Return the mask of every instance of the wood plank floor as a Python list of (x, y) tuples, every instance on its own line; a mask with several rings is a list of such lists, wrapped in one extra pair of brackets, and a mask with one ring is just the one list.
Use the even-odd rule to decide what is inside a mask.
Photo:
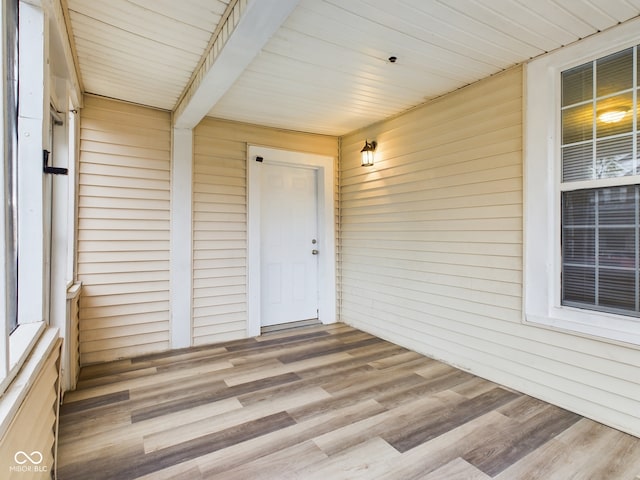
[(59, 480), (196, 479), (302, 479), (475, 480), (552, 479), (635, 480), (640, 472), (640, 440), (567, 411), (455, 369), (342, 324), (278, 332), (251, 339), (136, 358), (83, 368), (77, 391), (68, 393), (61, 409), (58, 468)]

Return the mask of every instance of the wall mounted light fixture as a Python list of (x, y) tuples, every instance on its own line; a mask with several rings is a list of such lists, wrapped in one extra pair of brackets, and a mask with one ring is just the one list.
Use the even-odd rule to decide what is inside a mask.
[(374, 154), (377, 144), (375, 141), (369, 142), (366, 140), (364, 146), (361, 151), (361, 157), (362, 155), (361, 164), (363, 166), (372, 166), (374, 163)]

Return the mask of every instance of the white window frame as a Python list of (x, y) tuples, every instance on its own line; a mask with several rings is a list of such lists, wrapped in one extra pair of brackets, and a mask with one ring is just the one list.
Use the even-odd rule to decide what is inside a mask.
[[(59, 2), (21, 1), (19, 3), (19, 39), (20, 61), (19, 68), (18, 157), (17, 179), (18, 187), (18, 270), (18, 326), (10, 335), (5, 318), (0, 331), (0, 397), (6, 394), (9, 388), (20, 388), (26, 391), (28, 384), (12, 385), (12, 381), (19, 376), (22, 368), (47, 330), (57, 333), (55, 326), (63, 332), (66, 319), (66, 288), (75, 278), (74, 264), (75, 244), (75, 181), (77, 154), (77, 136), (78, 126), (75, 114), (63, 115), (70, 125), (60, 129), (57, 143), (59, 167), (68, 162), (69, 176), (50, 180), (59, 182), (60, 208), (54, 210), (51, 226), (56, 228), (59, 249), (52, 253), (60, 264), (50, 267), (57, 272), (54, 280), (61, 291), (56, 297), (63, 304), (54, 318), (58, 323), (50, 322), (45, 297), (55, 293), (45, 279), (44, 250), (44, 201), (51, 201), (43, 198), (43, 165), (42, 160), (43, 148), (51, 150), (47, 137), (50, 119), (50, 104), (57, 104), (61, 110), (74, 110), (81, 99), (70, 50), (65, 45), (66, 31)], [(49, 48), (57, 34), (62, 48), (56, 48), (53, 55)], [(5, 402), (0, 402), (0, 428), (7, 418), (1, 414), (5, 411)], [(64, 78), (53, 77), (54, 71), (63, 71), (67, 68)], [(4, 273), (0, 264), (0, 287), (4, 286)], [(0, 306), (5, 303), (4, 293), (0, 293)], [(54, 70), (50, 66), (51, 62), (62, 66)], [(51, 244), (45, 248), (54, 247), (53, 230)]]
[[(629, 345), (640, 346), (640, 318), (632, 317), (561, 305), (561, 184), (560, 138), (561, 72), (635, 45), (640, 44), (640, 19), (634, 19), (525, 64), (524, 113), (524, 323), (561, 330), (577, 334)], [(591, 188), (640, 183), (640, 176), (576, 183), (569, 188), (565, 182), (564, 190), (576, 188)]]

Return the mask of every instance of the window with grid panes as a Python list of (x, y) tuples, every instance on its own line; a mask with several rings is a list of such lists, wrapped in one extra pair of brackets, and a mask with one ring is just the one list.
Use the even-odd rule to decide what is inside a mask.
[(640, 316), (640, 291), (639, 246), (640, 204), (637, 125), (638, 47), (632, 47), (564, 71), (561, 75), (561, 154), (562, 160), (560, 189), (561, 199), (561, 301), (563, 305), (633, 316)]

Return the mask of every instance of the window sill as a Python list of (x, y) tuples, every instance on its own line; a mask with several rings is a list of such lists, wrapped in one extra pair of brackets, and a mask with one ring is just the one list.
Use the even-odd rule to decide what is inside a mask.
[(545, 328), (602, 342), (606, 342), (630, 348), (640, 349), (640, 331), (638, 327), (640, 320), (634, 317), (628, 317), (572, 307), (551, 307), (548, 316), (537, 314), (525, 313), (524, 324)]
[[(22, 325), (11, 335), (11, 347), (13, 356), (14, 340), (16, 351), (21, 353), (19, 357), (22, 362), (17, 361), (12, 369), (13, 377), (8, 377), (3, 383), (3, 391), (0, 401), (0, 439), (4, 436), (11, 422), (31, 387), (37, 378), (43, 363), (55, 347), (59, 338), (58, 330), (54, 328), (46, 328), (43, 322), (38, 323)], [(13, 338), (21, 328), (27, 326), (17, 338)]]
[(10, 362), (8, 374), (6, 377), (0, 380), (0, 394), (4, 391), (16, 375), (20, 368), (27, 358), (45, 328), (44, 322), (20, 324), (13, 333), (9, 337), (9, 356)]
[(19, 367), (25, 360), (40, 336), (45, 329), (45, 322), (37, 322), (35, 323), (21, 324), (10, 336), (10, 369), (11, 371)]

